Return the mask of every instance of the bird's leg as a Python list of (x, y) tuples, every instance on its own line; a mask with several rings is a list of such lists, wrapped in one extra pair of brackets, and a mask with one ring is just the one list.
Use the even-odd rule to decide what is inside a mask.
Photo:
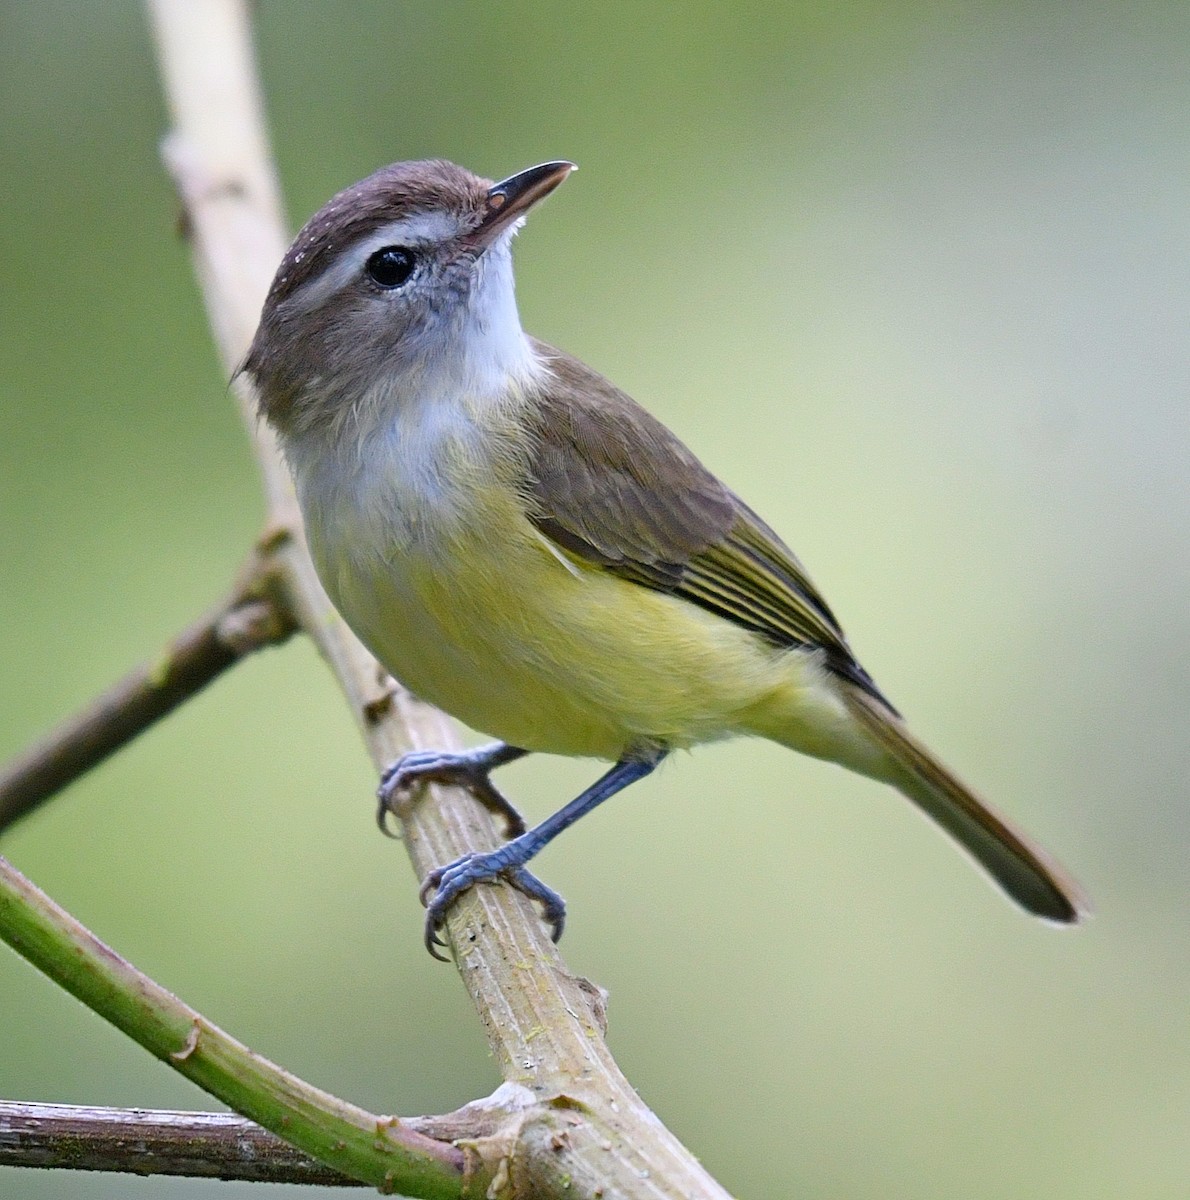
[(503, 878), (513, 886), (541, 904), (544, 918), (551, 927), (552, 938), (556, 942), (562, 934), (565, 920), (565, 904), (562, 897), (525, 869), (525, 864), (560, 833), (612, 795), (652, 772), (664, 756), (664, 750), (641, 756), (622, 759), (588, 789), (543, 822), (494, 851), (468, 854), (429, 873), (421, 887), (420, 896), (427, 909), (424, 941), (431, 955), (445, 961), (435, 947), (446, 945), (438, 936), (448, 909), (460, 894), (477, 883)]
[(529, 751), (500, 742), (462, 752), (426, 750), (407, 752), (383, 771), (377, 793), (378, 800), (377, 823), (386, 836), (395, 836), (388, 827), (388, 815), (396, 815), (402, 793), (419, 784), (433, 782), (466, 787), (492, 814), (504, 818), (506, 838), (515, 838), (527, 830), (523, 818), (490, 780), (490, 771), (526, 755)]

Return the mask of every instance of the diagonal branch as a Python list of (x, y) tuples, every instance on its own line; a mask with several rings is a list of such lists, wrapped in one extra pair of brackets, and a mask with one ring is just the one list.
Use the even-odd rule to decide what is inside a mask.
[(461, 1150), (410, 1130), (395, 1118), (378, 1116), (315, 1088), (254, 1053), (138, 971), (45, 895), (5, 860), (0, 857), (0, 937), (55, 982), (140, 1043), (150, 1053), (244, 1115), (300, 1145), (310, 1154), (354, 1177), (391, 1190), (396, 1179), (410, 1196), (458, 1198), (477, 1162), (469, 1161)]
[(246, 655), (264, 646), (284, 642), (296, 629), (286, 610), (274, 603), (268, 594), (268, 569), (262, 559), (253, 562), (230, 595), (211, 612), (173, 639), (152, 661), (137, 668), (70, 719), (0, 769), (0, 833), (8, 828), (182, 704)]
[[(607, 1195), (725, 1199), (726, 1194), (641, 1101), (617, 1067), (598, 1029), (601, 1006), (594, 989), (568, 971), (528, 901), (507, 887), (472, 888), (451, 910), (447, 928), (460, 970), (506, 1081), (525, 1086), (540, 1102), (522, 1117), (520, 1144), (507, 1166), (514, 1187), (527, 1193), (590, 1198)], [(162, 71), (176, 130), (166, 151), (188, 218), (195, 262), (223, 363), (232, 371), (243, 356), (285, 241), (250, 51), (246, 10), (243, 0), (151, 0)], [(242, 376), (235, 386), (253, 436), (265, 484), (271, 522), (291, 533), (275, 553), (294, 616), (317, 644), (334, 672), (378, 767), (409, 748), (458, 746), (450, 721), (393, 684), (334, 613), (314, 574), (286, 473), (269, 432), (254, 418), (255, 400)], [(490, 816), (472, 797), (458, 789), (431, 787), (404, 821), (405, 843), (418, 875), (469, 850), (491, 848), (498, 838)]]
[[(726, 1194), (641, 1101), (618, 1069), (601, 1035), (602, 1000), (597, 990), (568, 971), (526, 899), (503, 886), (475, 887), (451, 909), (447, 930), (459, 969), (507, 1082), (482, 1109), (499, 1134), (470, 1140), (466, 1119), (456, 1127), (458, 1150), (325, 1095), (265, 1063), (131, 968), (0, 860), (0, 919), (6, 940), (96, 1010), (126, 1029), (138, 1029), (150, 1051), (245, 1114), (327, 1162), (383, 1186), (421, 1195), (473, 1194), (472, 1182), (491, 1195), (726, 1200)], [(260, 306), (285, 242), (279, 195), (268, 153), (250, 46), (247, 0), (149, 0), (175, 130), (164, 151), (183, 203), (196, 266), (222, 361), (233, 372), (251, 339)], [(264, 549), (276, 582), (276, 595), (296, 624), (315, 640), (344, 692), (378, 767), (409, 748), (459, 746), (449, 719), (417, 701), (386, 676), (332, 610), (312, 568), (289, 480), (269, 431), (254, 419), (254, 396), (242, 377), (234, 385), (260, 465), (273, 535)], [(493, 847), (498, 837), (489, 814), (465, 791), (432, 786), (404, 819), (405, 843), (418, 876), (466, 851)], [(500, 1157), (493, 1179), (468, 1179), (460, 1171), (491, 1164), (493, 1151)], [(378, 1178), (364, 1138), (395, 1167)], [(329, 1139), (323, 1118), (337, 1115), (346, 1135)]]

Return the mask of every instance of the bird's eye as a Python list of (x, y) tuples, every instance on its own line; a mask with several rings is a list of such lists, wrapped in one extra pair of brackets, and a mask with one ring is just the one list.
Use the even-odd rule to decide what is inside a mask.
[(387, 289), (393, 289), (402, 285), (409, 277), (415, 267), (415, 254), (410, 250), (401, 246), (386, 246), (373, 253), (366, 261), (365, 269), (369, 277), (378, 285)]

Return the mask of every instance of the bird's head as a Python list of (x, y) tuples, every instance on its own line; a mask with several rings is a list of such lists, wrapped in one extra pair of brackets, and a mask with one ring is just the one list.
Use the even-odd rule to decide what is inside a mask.
[(262, 412), (283, 434), (296, 433), (333, 419), (367, 395), (416, 388), (420, 378), (459, 375), (460, 385), (483, 386), (485, 379), (515, 370), (527, 351), (515, 306), (510, 244), (528, 209), (555, 189), (574, 167), (560, 160), (532, 167), (495, 184), (449, 162), (429, 160), (392, 164), (337, 194), (305, 224), (285, 255), (266, 298), (258, 329), (242, 368), (256, 381)]

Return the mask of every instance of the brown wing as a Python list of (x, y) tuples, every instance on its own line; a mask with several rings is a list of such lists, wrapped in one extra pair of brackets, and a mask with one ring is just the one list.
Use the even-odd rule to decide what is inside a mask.
[(550, 377), (535, 397), (536, 427), (526, 491), (531, 517), (537, 528), (560, 547), (638, 584), (672, 593), (750, 629), (778, 647), (822, 648), (829, 668), (888, 705), (851, 652), (841, 628), (795, 556), (766, 524), (710, 473), (674, 435), (624, 393), (576, 359), (537, 341), (534, 347), (550, 367)]

